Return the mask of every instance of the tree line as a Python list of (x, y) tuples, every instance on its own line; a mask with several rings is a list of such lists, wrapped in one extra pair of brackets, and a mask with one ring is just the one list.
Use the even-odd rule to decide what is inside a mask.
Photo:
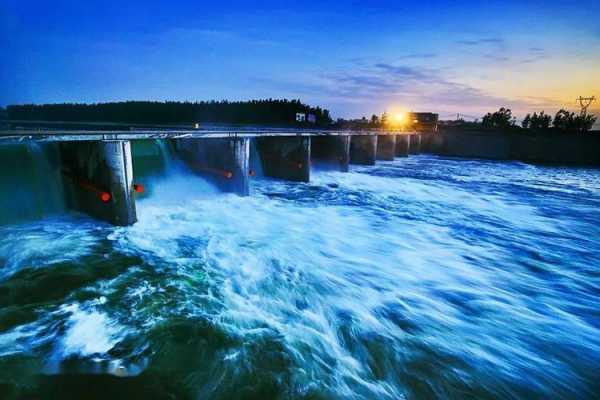
[(289, 125), (303, 125), (296, 122), (296, 113), (312, 114), (315, 118), (315, 124), (319, 126), (327, 126), (332, 122), (329, 111), (320, 107), (313, 107), (303, 103), (299, 100), (277, 99), (264, 99), (245, 101), (211, 101), (189, 102), (168, 101), (164, 102), (152, 101), (135, 101), (82, 104), (77, 103), (9, 105), (6, 109), (8, 119), (15, 120), (44, 121), (138, 123), (151, 124), (212, 123)]
[[(551, 130), (560, 132), (581, 133), (591, 130), (598, 118), (594, 115), (585, 113), (577, 114), (561, 109), (553, 117), (543, 111), (539, 113), (527, 114), (523, 120), (520, 128), (535, 131), (546, 131)], [(487, 113), (482, 119), (481, 126), (485, 128), (508, 128), (510, 129), (519, 128), (516, 122), (516, 118), (512, 115), (512, 111), (508, 108), (504, 107), (493, 113)]]

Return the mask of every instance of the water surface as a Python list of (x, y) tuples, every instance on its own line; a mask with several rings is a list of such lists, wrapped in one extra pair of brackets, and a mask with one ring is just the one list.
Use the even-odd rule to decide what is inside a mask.
[(60, 214), (38, 221), (0, 225), (0, 394), (8, 398), (87, 398), (91, 396), (210, 399), (295, 399), (594, 398), (600, 391), (600, 170), (534, 166), (523, 164), (417, 156), (367, 167), (352, 167), (350, 173), (313, 171), (312, 183), (304, 184), (259, 179), (254, 181), (251, 198), (219, 193), (204, 181), (173, 167), (168, 174), (145, 179), (151, 193), (138, 201), (138, 224), (118, 229), (75, 214)]

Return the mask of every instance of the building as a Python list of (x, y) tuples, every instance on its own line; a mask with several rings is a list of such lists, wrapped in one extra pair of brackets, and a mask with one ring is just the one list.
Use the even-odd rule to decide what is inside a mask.
[(296, 113), (296, 121), (299, 122), (305, 122), (306, 120), (306, 114), (304, 113)]
[(412, 112), (408, 114), (413, 129), (419, 132), (437, 132), (438, 128), (438, 114), (434, 113), (422, 112)]

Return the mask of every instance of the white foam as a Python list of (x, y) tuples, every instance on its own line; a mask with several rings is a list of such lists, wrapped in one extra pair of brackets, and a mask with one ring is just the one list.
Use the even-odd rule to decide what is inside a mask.
[[(378, 336), (400, 343), (407, 333), (388, 318), (381, 318), (380, 309), (392, 310), (412, 319), (428, 335), (426, 340), (435, 341), (445, 334), (456, 344), (463, 335), (472, 341), (489, 340), (485, 326), (470, 325), (459, 306), (444, 298), (443, 293), (457, 293), (461, 301), (476, 301), (496, 307), (508, 316), (525, 315), (522, 304), (513, 305), (515, 294), (506, 292), (501, 286), (512, 280), (518, 271), (487, 267), (491, 261), (515, 266), (512, 254), (500, 246), (462, 238), (452, 228), (453, 218), (473, 218), (465, 225), (472, 226), (487, 218), (516, 231), (534, 228), (541, 232), (556, 232), (558, 223), (541, 215), (534, 205), (523, 204), (502, 193), (476, 193), (460, 186), (403, 177), (368, 175), (357, 170), (350, 173), (316, 173), (311, 184), (290, 184), (273, 181), (258, 182), (255, 195), (248, 197), (215, 193), (215, 188), (198, 178), (180, 171), (154, 182), (150, 196), (137, 202), (139, 222), (130, 227), (114, 229), (109, 237), (117, 250), (143, 256), (149, 265), (172, 268), (174, 286), (181, 275), (193, 276), (199, 267), (215, 281), (210, 290), (218, 293), (220, 307), (208, 310), (196, 301), (194, 288), (182, 285), (180, 295), (186, 314), (211, 315), (228, 333), (249, 338), (277, 332), (301, 369), (310, 377), (320, 376), (325, 371), (340, 394), (354, 394), (347, 382), (356, 382), (373, 393), (398, 397), (392, 386), (371, 379), (365, 361), (344, 343), (340, 331), (347, 328), (353, 336)], [(96, 306), (83, 309), (73, 304), (68, 310), (67, 330), (62, 343), (65, 354), (95, 355), (107, 353), (117, 342), (124, 331)], [(368, 204), (360, 205), (303, 201), (283, 197), (287, 190), (313, 190), (335, 196), (335, 191), (369, 196)], [(140, 282), (127, 293), (132, 298), (147, 296), (159, 289)], [(499, 363), (497, 355), (482, 347), (470, 355), (486, 361)], [(440, 215), (425, 214), (422, 208), (433, 204)], [(522, 347), (514, 350), (515, 355), (532, 356), (521, 342)], [(408, 219), (396, 211), (414, 212), (417, 217)], [(237, 363), (238, 353), (233, 352), (224, 358)], [(457, 346), (447, 352), (468, 351), (468, 346)], [(162, 315), (152, 315), (153, 321), (159, 321)], [(510, 321), (501, 326), (510, 331)], [(330, 359), (336, 360), (335, 365), (327, 365)], [(534, 312), (535, 318), (547, 318)], [(443, 334), (435, 327), (445, 327)]]
[(80, 308), (77, 303), (63, 308), (63, 311), (69, 312), (70, 316), (67, 321), (67, 330), (62, 341), (62, 351), (64, 356), (73, 355), (87, 356), (107, 353), (118, 341), (119, 331), (114, 323), (110, 321), (106, 314), (100, 312), (95, 310), (87, 311)]
[(68, 217), (57, 219), (46, 219), (38, 222), (0, 227), (0, 257), (4, 258), (5, 264), (0, 273), (0, 278), (5, 279), (23, 267), (32, 268), (41, 268), (58, 262), (72, 261), (89, 253), (102, 237), (96, 232), (103, 229), (94, 222), (86, 219), (76, 219)]

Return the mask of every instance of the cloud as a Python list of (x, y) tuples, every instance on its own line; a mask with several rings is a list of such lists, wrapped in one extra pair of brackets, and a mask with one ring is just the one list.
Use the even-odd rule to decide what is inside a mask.
[(398, 65), (398, 66), (385, 63), (378, 63), (373, 66), (378, 70), (386, 72), (392, 76), (396, 78), (407, 79), (412, 79), (427, 80), (430, 76), (422, 70), (423, 69), (404, 65)]
[[(295, 81), (268, 81), (262, 80), (262, 84), (277, 88), (278, 92), (284, 96), (292, 94), (310, 102), (317, 102), (326, 107), (333, 107), (334, 116), (341, 110), (347, 118), (362, 114), (378, 113), (393, 105), (403, 105), (414, 110), (432, 111), (445, 114), (460, 112), (465, 114), (480, 115), (503, 106), (511, 108), (518, 116), (534, 109), (552, 109), (552, 105), (558, 104), (554, 99), (521, 97), (512, 98), (495, 94), (471, 85), (455, 81), (448, 77), (448, 69), (415, 66), (407, 62), (382, 62), (378, 60), (369, 62), (365, 60), (359, 64), (349, 63), (332, 70), (311, 75), (298, 76)], [(489, 53), (489, 57), (504, 61), (511, 61), (506, 57)]]
[(534, 63), (535, 62), (541, 60), (550, 58), (545, 49), (538, 47), (530, 47), (528, 50), (528, 54), (526, 58), (519, 61), (522, 64)]
[(467, 46), (493, 45), (504, 45), (504, 42), (505, 43), (503, 39), (498, 37), (488, 37), (490, 38), (485, 38), (466, 40), (460, 40), (456, 42), (456, 43)]
[(511, 60), (511, 58), (507, 56), (500, 54), (495, 54), (491, 53), (489, 54), (484, 54), (483, 57), (490, 60), (497, 62), (507, 62)]
[(505, 105), (513, 107), (526, 105), (528, 101), (521, 101), (493, 95), (471, 86), (454, 82), (445, 78), (441, 70), (429, 68), (424, 68), (403, 64), (395, 64), (378, 62), (363, 68), (351, 68), (328, 72), (312, 78), (288, 84), (280, 82), (276, 84), (280, 89), (303, 93), (309, 97), (322, 99), (339, 103), (382, 104), (400, 103), (420, 107), (434, 107), (469, 110), (475, 107), (479, 109), (499, 107)]
[(434, 53), (426, 53), (414, 52), (412, 53), (408, 53), (397, 57), (398, 60), (409, 59), (430, 59), (434, 58), (438, 56), (438, 54)]
[(529, 47), (524, 55), (520, 54), (515, 56), (509, 56), (507, 51), (499, 50), (495, 52), (491, 52), (482, 54), (482, 57), (487, 60), (500, 63), (506, 63), (510, 62), (513, 64), (526, 64), (533, 63), (537, 61), (550, 58), (545, 49), (538, 47)]

